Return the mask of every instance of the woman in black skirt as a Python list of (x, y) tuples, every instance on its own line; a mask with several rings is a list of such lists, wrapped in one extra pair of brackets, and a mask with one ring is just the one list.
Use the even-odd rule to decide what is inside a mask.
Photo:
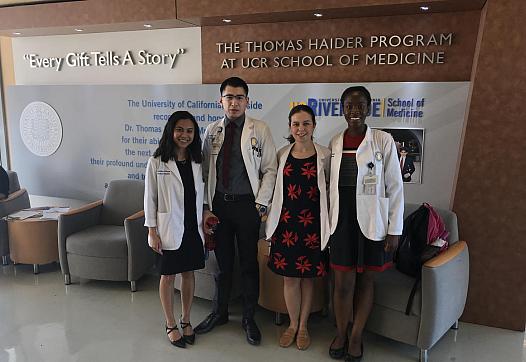
[(289, 112), (290, 144), (277, 151), (279, 165), (273, 200), (266, 227), (266, 233), (271, 242), (268, 266), (274, 273), (284, 276), (284, 296), (291, 323), (281, 336), (279, 343), (280, 347), (288, 347), (295, 341), (299, 350), (307, 349), (310, 344), (310, 338), (307, 328), (307, 322), (312, 307), (314, 278), (325, 276), (327, 266), (326, 253), (322, 251), (326, 246), (329, 236), (329, 227), (327, 201), (327, 183), (329, 174), (330, 154), (328, 149), (313, 142), (312, 137), (315, 126), (315, 115), (311, 108), (305, 105), (298, 105)]
[[(330, 357), (337, 359), (345, 357), (346, 361), (360, 361), (363, 355), (362, 333), (373, 304), (374, 274), (392, 266), (392, 253), (396, 249), (403, 226), (403, 183), (394, 140), (388, 133), (370, 128), (365, 124), (365, 120), (371, 109), (371, 97), (369, 91), (363, 86), (347, 88), (340, 97), (347, 128), (332, 139), (329, 147), (332, 151), (330, 185), (330, 214), (331, 235), (329, 243), (330, 247), (330, 264), (334, 274), (334, 292), (333, 303), (338, 332), (329, 349)], [(351, 332), (348, 336), (349, 321), (353, 321)]]
[[(145, 226), (149, 227), (148, 242), (151, 248), (161, 255), (161, 274), (159, 290), (161, 302), (166, 320), (165, 329), (171, 344), (183, 348), (188, 344), (194, 344), (195, 334), (190, 323), (190, 313), (195, 285), (194, 275), (193, 271), (204, 267), (204, 237), (202, 227), (202, 213), (204, 186), (201, 167), (202, 158), (198, 124), (192, 115), (185, 111), (177, 111), (171, 115), (164, 129), (158, 148), (148, 162), (145, 181)], [(177, 273), (181, 273), (181, 302), (182, 312), (179, 321), (181, 332), (179, 330), (174, 315), (174, 280)]]

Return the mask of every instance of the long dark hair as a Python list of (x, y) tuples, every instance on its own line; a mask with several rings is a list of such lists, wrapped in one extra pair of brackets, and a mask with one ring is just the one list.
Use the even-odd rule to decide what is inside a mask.
[(178, 121), (184, 119), (188, 119), (192, 121), (194, 129), (194, 137), (192, 142), (187, 148), (187, 155), (194, 163), (202, 163), (201, 142), (199, 127), (197, 122), (192, 114), (186, 111), (175, 111), (169, 118), (166, 124), (157, 149), (154, 153), (154, 157), (161, 157), (161, 162), (167, 162), (170, 160), (176, 160), (176, 153), (177, 147), (173, 139), (174, 130)]
[[(290, 129), (291, 123), (291, 117), (295, 114), (301, 112), (305, 112), (309, 114), (312, 118), (313, 124), (315, 127), (316, 123), (316, 119), (315, 114), (311, 107), (307, 105), (303, 104), (301, 104), (294, 106), (290, 111), (288, 117), (288, 124)], [(285, 138), (291, 143), (291, 144), (295, 142), (295, 140), (292, 134)]]

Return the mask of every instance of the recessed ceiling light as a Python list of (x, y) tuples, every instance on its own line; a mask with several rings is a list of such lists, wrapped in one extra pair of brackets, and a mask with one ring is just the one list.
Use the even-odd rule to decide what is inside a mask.
[(150, 24), (144, 24), (144, 27), (147, 28), (152, 28), (152, 25)]
[(76, 28), (75, 31), (78, 32), (83, 32), (83, 29)]
[(222, 21), (226, 23), (229, 23), (233, 20), (229, 19), (222, 19)]
[(324, 15), (320, 13), (314, 13), (314, 16), (317, 17), (321, 17)]
[(429, 6), (420, 6), (420, 9), (424, 11), (425, 11), (429, 10)]
[(11, 34), (16, 35), (21, 35), (21, 33), (19, 32), (14, 32)]

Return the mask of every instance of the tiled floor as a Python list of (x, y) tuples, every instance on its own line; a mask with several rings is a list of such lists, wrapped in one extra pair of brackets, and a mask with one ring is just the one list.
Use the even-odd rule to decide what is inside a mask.
[[(307, 351), (299, 351), (295, 348), (281, 349), (276, 343), (283, 327), (273, 325), (273, 314), (267, 311), (259, 310), (256, 318), (263, 333), (262, 345), (255, 347), (247, 344), (241, 327), (239, 314), (240, 306), (235, 303), (231, 309), (231, 321), (208, 334), (198, 337), (195, 345), (183, 350), (173, 347), (168, 343), (163, 328), (164, 323), (157, 293), (158, 276), (146, 276), (138, 282), (139, 292), (130, 293), (128, 283), (73, 280), (74, 284), (65, 287), (57, 263), (41, 267), (41, 273), (35, 276), (30, 265), (3, 266), (0, 270), (0, 362), (73, 361), (200, 361), (221, 362), (248, 361), (252, 362), (289, 361), (299, 362), (316, 361), (330, 361), (327, 350), (335, 331), (330, 319), (316, 315), (311, 316), (310, 330), (313, 343)], [(526, 343), (523, 333), (462, 323), (457, 332), (451, 330), (430, 351), (430, 361), (517, 362), (526, 361)], [(365, 338), (364, 362), (395, 361), (418, 361), (418, 349), (368, 333)], [(211, 305), (209, 301), (196, 299), (191, 319), (195, 325), (208, 314)]]

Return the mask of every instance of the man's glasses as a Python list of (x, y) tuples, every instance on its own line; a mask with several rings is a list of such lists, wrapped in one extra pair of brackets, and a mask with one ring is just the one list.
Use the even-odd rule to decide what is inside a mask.
[(240, 102), (246, 99), (246, 96), (244, 95), (235, 95), (227, 94), (222, 96), (221, 97), (226, 100), (230, 102), (236, 100), (236, 101)]

